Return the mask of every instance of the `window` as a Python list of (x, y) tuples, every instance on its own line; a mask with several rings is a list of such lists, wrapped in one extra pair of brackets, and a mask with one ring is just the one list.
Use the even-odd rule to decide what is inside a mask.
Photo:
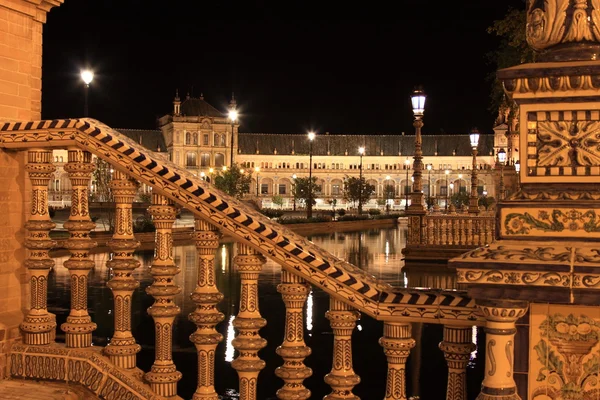
[(209, 144), (209, 136), (208, 134), (204, 134), (203, 137), (203, 145), (208, 146)]
[(219, 146), (220, 144), (220, 135), (215, 133), (214, 136), (214, 146)]
[(187, 145), (191, 144), (191, 134), (190, 132), (186, 132), (185, 135), (185, 144)]
[(263, 194), (268, 194), (268, 192), (269, 184), (262, 183), (261, 185), (261, 189), (260, 193)]
[(227, 135), (224, 134), (220, 135), (220, 146), (226, 146), (226, 136)]
[(186, 166), (197, 166), (197, 157), (196, 153), (190, 152), (186, 154)]
[(210, 165), (210, 154), (208, 153), (202, 153), (201, 156), (201, 166), (205, 167)]
[(441, 186), (440, 189), (440, 195), (443, 196), (447, 196), (448, 190), (447, 191), (447, 186)]
[(198, 143), (198, 138), (197, 133), (193, 133), (192, 135), (193, 145), (197, 145)]
[(277, 192), (281, 195), (285, 195), (286, 193), (286, 184), (279, 184), (279, 192)]
[(405, 195), (411, 192), (411, 186), (409, 185), (405, 185), (404, 189), (404, 193)]
[(340, 185), (338, 184), (333, 184), (332, 187), (332, 195), (340, 195)]
[(220, 153), (216, 153), (215, 156), (215, 166), (218, 167), (222, 167), (225, 163), (225, 159), (224, 154)]

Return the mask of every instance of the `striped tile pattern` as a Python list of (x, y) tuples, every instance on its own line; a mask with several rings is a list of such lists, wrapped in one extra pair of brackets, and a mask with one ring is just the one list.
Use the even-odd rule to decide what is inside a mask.
[(64, 140), (76, 141), (79, 146), (108, 161), (116, 168), (126, 172), (136, 179), (147, 184), (240, 241), (251, 244), (266, 256), (274, 260), (284, 268), (301, 276), (312, 284), (339, 298), (346, 300), (360, 311), (379, 319), (389, 316), (400, 315), (418, 320), (422, 319), (443, 321), (448, 320), (480, 323), (483, 319), (476, 314), (474, 301), (460, 293), (429, 290), (396, 290), (343, 260), (338, 259), (306, 239), (275, 223), (231, 197), (220, 192), (158, 154), (141, 147), (120, 133), (95, 120), (89, 119), (69, 119), (45, 121), (3, 123), (0, 132), (0, 147), (29, 147), (41, 144), (64, 148)]

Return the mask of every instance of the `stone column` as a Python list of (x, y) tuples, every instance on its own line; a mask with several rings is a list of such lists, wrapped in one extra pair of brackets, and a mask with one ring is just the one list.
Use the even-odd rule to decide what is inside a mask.
[(139, 287), (139, 282), (133, 278), (132, 273), (141, 264), (133, 256), (134, 251), (141, 244), (134, 237), (133, 230), (132, 202), (137, 191), (137, 183), (119, 171), (115, 171), (110, 185), (115, 202), (114, 231), (113, 238), (107, 243), (113, 253), (112, 259), (106, 265), (113, 270), (113, 277), (106, 285), (112, 290), (114, 301), (114, 316), (115, 332), (104, 352), (116, 366), (123, 368), (131, 369), (136, 367), (136, 354), (142, 349), (136, 342), (131, 331), (131, 317), (132, 295), (134, 290)]
[(30, 272), (30, 295), (31, 302), (30, 309), (20, 326), (23, 333), (23, 340), (25, 344), (38, 345), (45, 345), (54, 341), (56, 324), (55, 315), (48, 312), (47, 307), (47, 279), (49, 271), (56, 263), (49, 256), (49, 251), (57, 243), (50, 239), (49, 233), (56, 225), (51, 220), (48, 210), (48, 184), (56, 168), (52, 163), (52, 150), (29, 150), (26, 167), (31, 183), (31, 196), (30, 217), (25, 226), (27, 233), (24, 246), (29, 250), (28, 258), (23, 262)]
[(197, 326), (197, 330), (190, 336), (190, 340), (194, 343), (198, 354), (198, 379), (196, 391), (193, 396), (193, 400), (218, 400), (219, 397), (214, 388), (214, 367), (216, 346), (222, 341), (223, 337), (214, 327), (223, 320), (224, 316), (217, 308), (217, 304), (225, 298), (219, 291), (216, 285), (214, 262), (221, 235), (213, 225), (201, 220), (195, 220), (195, 235), (198, 258), (197, 275), (197, 285), (191, 296), (197, 307), (195, 311), (189, 315), (189, 319)]
[(351, 338), (353, 331), (360, 316), (360, 313), (350, 308), (350, 306), (332, 297), (330, 299), (330, 310), (326, 312), (326, 317), (330, 322), (334, 334), (333, 359), (331, 372), (325, 376), (324, 381), (332, 387), (332, 392), (324, 397), (324, 400), (360, 400), (360, 398), (352, 393), (353, 387), (360, 383), (360, 378), (353, 370)]
[(387, 357), (388, 363), (387, 382), (385, 400), (406, 400), (406, 363), (411, 350), (415, 345), (415, 341), (412, 337), (412, 327), (410, 323), (396, 323), (386, 322), (384, 325), (384, 335), (379, 341), (380, 345), (384, 348), (384, 353)]
[(180, 268), (175, 264), (173, 256), (173, 244), (172, 227), (176, 217), (176, 209), (170, 200), (161, 195), (152, 194), (152, 204), (148, 210), (152, 217), (156, 229), (154, 258), (150, 271), (154, 279), (153, 284), (146, 288), (146, 293), (154, 297), (155, 301), (153, 305), (148, 308), (148, 313), (154, 318), (155, 334), (155, 360), (150, 372), (145, 374), (145, 378), (150, 384), (154, 392), (161, 396), (168, 397), (177, 396), (177, 383), (183, 375), (176, 368), (172, 358), (172, 345), (173, 323), (181, 309), (174, 303), (174, 297), (181, 292), (181, 288), (174, 283), (174, 277), (180, 272)]
[(443, 352), (448, 365), (448, 379), (446, 400), (467, 400), (466, 383), (466, 368), (470, 358), (470, 354), (475, 350), (476, 346), (472, 342), (472, 327), (457, 327), (444, 325), (444, 337), (442, 342), (440, 342), (439, 347)]
[(60, 326), (65, 333), (66, 346), (75, 348), (88, 347), (92, 345), (92, 333), (96, 328), (96, 324), (92, 322), (88, 312), (87, 300), (88, 280), (89, 271), (95, 267), (94, 261), (89, 258), (89, 251), (98, 244), (90, 239), (90, 232), (97, 226), (90, 218), (88, 205), (89, 195), (88, 191), (94, 166), (91, 162), (91, 153), (77, 149), (70, 149), (68, 153), (68, 161), (64, 168), (68, 173), (72, 185), (71, 206), (71, 211), (68, 221), (63, 225), (69, 231), (70, 237), (65, 242), (65, 246), (71, 253), (70, 259), (64, 262), (64, 267), (68, 269), (71, 277), (71, 310), (66, 322)]
[(259, 330), (265, 326), (267, 322), (261, 315), (259, 310), (258, 281), (259, 274), (266, 259), (247, 245), (238, 243), (238, 254), (234, 260), (241, 277), (240, 310), (232, 325), (238, 330), (238, 334), (232, 342), (233, 347), (239, 352), (239, 356), (231, 363), (232, 367), (238, 371), (239, 381), (240, 400), (257, 400), (257, 381), (259, 372), (265, 367), (265, 362), (258, 357), (258, 352), (267, 345), (267, 341), (259, 336)]
[(275, 370), (275, 375), (284, 380), (284, 386), (277, 391), (277, 397), (282, 400), (305, 400), (310, 398), (312, 392), (303, 385), (303, 381), (312, 375), (312, 369), (304, 365), (303, 360), (311, 354), (311, 349), (304, 343), (304, 328), (303, 309), (311, 287), (301, 278), (289, 272), (282, 270), (281, 277), (282, 283), (278, 285), (277, 290), (281, 294), (286, 307), (286, 317), (284, 342), (275, 351), (284, 359), (284, 364)]
[(486, 352), (485, 375), (480, 393), (476, 400), (522, 400), (518, 394), (513, 375), (514, 353), (514, 337), (516, 333), (516, 321), (525, 314), (528, 306), (527, 302), (523, 301), (497, 300), (477, 300), (477, 306), (482, 314), (486, 319)]

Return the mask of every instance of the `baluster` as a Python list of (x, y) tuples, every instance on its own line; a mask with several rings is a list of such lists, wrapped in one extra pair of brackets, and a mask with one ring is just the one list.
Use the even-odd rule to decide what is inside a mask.
[(490, 229), (489, 228), (489, 222), (487, 219), (483, 219), (484, 233), (484, 241), (483, 245), (489, 244), (490, 243), (489, 238), (490, 235), (489, 234)]
[(472, 216), (470, 216), (467, 222), (467, 234), (468, 236), (467, 245), (471, 246), (475, 244), (474, 231), (474, 220)]
[(434, 220), (431, 218), (427, 218), (427, 227), (428, 237), (427, 244), (430, 245), (434, 244), (435, 243), (435, 239), (434, 234), (435, 234), (434, 227)]
[(174, 276), (180, 272), (180, 268), (175, 263), (173, 257), (173, 244), (172, 227), (176, 217), (176, 209), (170, 200), (161, 195), (152, 194), (152, 204), (148, 210), (152, 217), (156, 228), (155, 241), (155, 253), (150, 272), (154, 279), (153, 284), (146, 288), (146, 293), (154, 297), (155, 303), (147, 310), (154, 320), (155, 332), (155, 360), (149, 372), (145, 374), (145, 379), (150, 383), (152, 390), (161, 396), (172, 397), (177, 394), (177, 383), (181, 378), (182, 374), (177, 370), (172, 358), (172, 345), (173, 323), (181, 309), (174, 303), (174, 296), (181, 292), (181, 288), (174, 283)]
[(198, 258), (197, 275), (197, 284), (191, 297), (196, 305), (196, 310), (189, 315), (189, 319), (197, 326), (197, 330), (190, 336), (190, 340), (194, 343), (197, 350), (198, 364), (198, 378), (196, 391), (193, 396), (193, 400), (215, 400), (219, 399), (214, 387), (214, 375), (215, 353), (217, 345), (222, 341), (223, 337), (215, 328), (217, 324), (224, 320), (224, 315), (217, 308), (217, 304), (223, 300), (224, 296), (218, 289), (216, 284), (214, 260), (221, 236), (214, 226), (207, 222), (196, 219), (195, 224), (195, 235)]
[(450, 237), (449, 244), (452, 245), (456, 245), (456, 219), (452, 218), (451, 217), (449, 221), (450, 223)]
[(352, 388), (361, 382), (360, 378), (353, 370), (351, 339), (353, 331), (360, 316), (360, 313), (341, 301), (331, 297), (330, 300), (330, 310), (326, 312), (326, 317), (330, 322), (334, 336), (332, 371), (323, 378), (327, 384), (331, 386), (332, 390), (330, 394), (325, 396), (323, 400), (344, 400), (348, 399), (357, 400), (361, 399), (352, 393)]
[(284, 386), (277, 391), (277, 398), (284, 400), (305, 400), (310, 398), (312, 392), (303, 385), (303, 381), (312, 375), (312, 369), (304, 365), (303, 360), (311, 354), (311, 349), (307, 347), (304, 340), (303, 309), (311, 287), (301, 278), (287, 271), (282, 271), (281, 276), (282, 283), (278, 285), (277, 290), (281, 294), (286, 307), (285, 337), (282, 345), (278, 347), (276, 351), (284, 360), (284, 364), (275, 370), (275, 375), (284, 380)]
[(38, 345), (45, 345), (54, 341), (56, 324), (56, 319), (54, 314), (47, 312), (47, 279), (50, 269), (56, 264), (48, 255), (50, 249), (55, 246), (56, 242), (50, 239), (49, 233), (56, 225), (51, 220), (48, 210), (48, 185), (52, 175), (56, 168), (51, 162), (52, 158), (52, 151), (44, 150), (29, 150), (28, 155), (28, 161), (26, 167), (31, 184), (31, 203), (29, 220), (25, 224), (27, 234), (24, 245), (29, 251), (28, 258), (23, 262), (30, 274), (30, 309), (20, 326), (23, 333), (23, 340), (25, 344)]
[(460, 215), (458, 221), (457, 219), (458, 227), (458, 244), (460, 245), (464, 245), (464, 219), (463, 215)]
[(445, 245), (450, 245), (452, 244), (451, 227), (451, 220), (448, 216), (446, 219), (445, 217), (446, 227), (446, 241)]
[(131, 369), (136, 367), (136, 354), (140, 351), (140, 347), (136, 342), (131, 331), (131, 319), (132, 295), (134, 290), (139, 287), (139, 282), (133, 278), (132, 273), (141, 263), (133, 257), (134, 250), (141, 244), (134, 238), (133, 231), (132, 202), (137, 192), (137, 183), (119, 171), (115, 171), (110, 185), (115, 202), (114, 233), (111, 240), (107, 243), (113, 254), (112, 259), (107, 262), (107, 266), (112, 269), (113, 278), (106, 283), (113, 293), (114, 305), (114, 334), (109, 344), (105, 347), (104, 352), (116, 366), (123, 368)]
[(231, 363), (232, 367), (238, 371), (239, 381), (240, 400), (255, 400), (257, 395), (257, 381), (259, 373), (265, 366), (265, 362), (258, 357), (258, 352), (267, 345), (267, 341), (259, 336), (259, 330), (265, 326), (267, 322), (260, 314), (259, 307), (258, 286), (257, 282), (262, 266), (265, 262), (265, 258), (247, 245), (238, 243), (238, 254), (234, 260), (241, 277), (240, 311), (233, 322), (233, 326), (238, 330), (238, 334), (232, 342), (233, 347), (239, 352), (239, 356)]
[(71, 253), (70, 259), (64, 262), (64, 266), (69, 270), (71, 281), (71, 309), (65, 323), (60, 326), (65, 333), (66, 346), (76, 348), (88, 347), (92, 345), (92, 333), (96, 328), (96, 324), (92, 322), (88, 313), (87, 298), (88, 275), (90, 270), (94, 268), (94, 261), (89, 258), (89, 250), (96, 247), (97, 243), (91, 240), (89, 233), (95, 228), (96, 224), (92, 222), (89, 213), (88, 201), (89, 195), (88, 190), (94, 166), (91, 162), (91, 153), (76, 149), (68, 150), (68, 163), (63, 167), (68, 173), (72, 185), (71, 200), (71, 211), (68, 221), (64, 223), (64, 227), (69, 231), (70, 237), (65, 242), (65, 246)]
[(442, 342), (440, 342), (439, 347), (443, 352), (448, 365), (448, 378), (446, 400), (466, 400), (466, 368), (472, 351), (474, 351), (476, 346), (472, 342), (472, 327), (456, 327), (444, 325), (444, 337)]
[(486, 244), (489, 244), (493, 242), (495, 234), (495, 224), (493, 220), (489, 219), (487, 219), (488, 225), (488, 238)]
[(478, 246), (482, 246), (484, 243), (485, 238), (484, 237), (484, 227), (482, 226), (483, 224), (484, 219), (480, 218), (477, 218), (477, 224), (478, 242)]
[(380, 345), (384, 348), (384, 353), (387, 357), (388, 365), (387, 380), (385, 400), (406, 400), (406, 362), (409, 356), (411, 350), (415, 345), (415, 341), (412, 337), (412, 327), (410, 323), (396, 323), (386, 322), (384, 325), (384, 335), (379, 341)]

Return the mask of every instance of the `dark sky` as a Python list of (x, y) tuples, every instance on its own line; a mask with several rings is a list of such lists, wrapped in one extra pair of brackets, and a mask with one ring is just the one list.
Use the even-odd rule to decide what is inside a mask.
[(79, 77), (80, 68), (91, 66), (97, 75), (90, 89), (90, 116), (118, 128), (152, 129), (156, 127), (156, 118), (172, 111), (172, 100), (177, 87), (183, 97), (189, 90), (195, 97), (203, 93), (207, 102), (224, 111), (233, 90), (242, 114), (242, 132), (301, 133), (313, 128), (319, 132), (359, 134), (413, 132), (409, 96), (414, 86), (421, 83), (428, 95), (424, 133), (465, 133), (473, 126), (490, 133), (495, 116), (488, 111), (490, 83), (484, 79), (493, 69), (484, 56), (498, 45), (498, 39), (486, 32), (487, 27), (504, 16), (509, 6), (524, 8), (523, 0), (420, 0), (349, 2), (322, 1), (318, 3), (285, 1), (275, 3), (202, 0), (66, 0), (64, 5), (51, 11), (44, 29), (43, 88), (43, 119), (77, 117), (83, 114), (83, 85)]

